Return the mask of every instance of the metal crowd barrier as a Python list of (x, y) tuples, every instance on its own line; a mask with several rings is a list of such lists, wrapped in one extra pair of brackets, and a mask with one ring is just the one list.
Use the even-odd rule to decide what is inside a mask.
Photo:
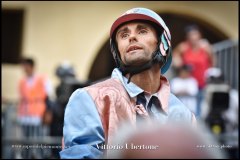
[(227, 40), (217, 43), (213, 44), (213, 50), (216, 56), (216, 60), (217, 62), (216, 67), (221, 69), (224, 75), (225, 82), (230, 85), (233, 89), (237, 89), (238, 91), (239, 74), (238, 76), (239, 70), (239, 62), (238, 58), (239, 54), (238, 45), (238, 40), (232, 41), (234, 40)]
[[(61, 141), (62, 143), (62, 137), (55, 137), (49, 136), (49, 127), (45, 125), (41, 125), (39, 130), (37, 132), (41, 132), (36, 135), (34, 135), (35, 133), (31, 133), (29, 134), (34, 136), (25, 137), (22, 131), (22, 129), (17, 120), (16, 111), (16, 103), (8, 103), (6, 104), (2, 104), (3, 108), (2, 109), (2, 157), (0, 158), (7, 159), (43, 159), (48, 158), (50, 159), (57, 158), (52, 156), (52, 150), (55, 149), (62, 150)], [(30, 132), (35, 132), (37, 131), (35, 130), (30, 130)]]

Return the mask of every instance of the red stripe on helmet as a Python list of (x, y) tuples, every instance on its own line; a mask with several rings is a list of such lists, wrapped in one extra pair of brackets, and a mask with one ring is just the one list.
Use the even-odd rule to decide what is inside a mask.
[(151, 17), (143, 14), (139, 14), (133, 13), (135, 14), (127, 14), (120, 17), (114, 22), (111, 28), (110, 34), (110, 38), (112, 38), (113, 34), (118, 27), (122, 24), (126, 22), (132, 21), (135, 20), (147, 20), (155, 23), (161, 27), (163, 28), (161, 24), (158, 21)]

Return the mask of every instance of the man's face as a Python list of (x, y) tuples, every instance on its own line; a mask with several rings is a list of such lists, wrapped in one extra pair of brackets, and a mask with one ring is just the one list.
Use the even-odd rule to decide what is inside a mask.
[(201, 39), (201, 33), (197, 30), (193, 30), (187, 33), (187, 39), (188, 39), (190, 43), (195, 44)]
[(33, 70), (35, 70), (32, 68), (34, 67), (29, 64), (24, 63), (22, 64), (23, 70), (27, 76), (31, 76), (33, 74)]
[(152, 59), (152, 53), (156, 50), (158, 42), (157, 35), (157, 33), (153, 26), (147, 23), (141, 22), (131, 22), (122, 26), (117, 30), (116, 35), (116, 40), (121, 59), (125, 65), (140, 65), (145, 63)]

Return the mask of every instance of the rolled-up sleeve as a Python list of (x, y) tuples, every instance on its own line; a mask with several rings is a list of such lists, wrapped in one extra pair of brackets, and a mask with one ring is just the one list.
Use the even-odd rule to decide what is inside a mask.
[(103, 152), (98, 149), (97, 145), (103, 144), (105, 140), (104, 139), (104, 134), (102, 124), (98, 113), (95, 105), (92, 99), (88, 93), (83, 89), (78, 89), (72, 94), (66, 107), (64, 119), (64, 126), (63, 130), (64, 138), (64, 149), (60, 153), (60, 158), (100, 158), (103, 156)]

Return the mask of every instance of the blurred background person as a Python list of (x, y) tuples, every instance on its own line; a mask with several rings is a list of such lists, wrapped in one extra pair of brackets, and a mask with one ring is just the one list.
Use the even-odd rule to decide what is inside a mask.
[[(35, 71), (35, 61), (31, 58), (24, 58), (21, 63), (25, 76), (20, 80), (19, 85), (19, 92), (20, 96), (18, 110), (18, 119), (21, 126), (23, 132), (24, 138), (35, 138), (43, 135), (42, 124), (44, 115), (47, 109), (47, 103), (48, 99), (52, 92), (52, 88), (51, 84), (49, 80), (46, 76), (38, 74)], [(41, 158), (39, 152), (30, 153), (30, 149), (29, 152), (24, 152), (23, 157), (24, 158)], [(29, 150), (24, 150), (24, 151), (28, 151)]]
[(238, 113), (239, 108), (238, 91), (234, 89), (228, 84), (224, 80), (224, 76), (222, 72), (219, 68), (211, 68), (207, 70), (205, 75), (207, 83), (205, 90), (206, 94), (205, 95), (205, 105), (203, 105), (203, 112), (202, 116), (214, 135), (216, 135), (219, 139), (222, 144), (231, 146), (231, 148), (228, 148), (229, 155), (232, 157), (238, 157), (237, 154), (238, 143), (237, 139), (238, 135)]
[(142, 121), (141, 128), (133, 128), (127, 123), (123, 124), (121, 128), (115, 136), (114, 143), (111, 145), (122, 149), (111, 149), (109, 146), (108, 153), (105, 158), (132, 159), (172, 159), (212, 159), (227, 158), (226, 152), (222, 146), (217, 142), (215, 137), (211, 135), (209, 131), (203, 123), (199, 123), (197, 127), (191, 126), (183, 122), (169, 122), (165, 124), (162, 124), (161, 121), (153, 124), (147, 123)]
[[(74, 67), (73, 67), (69, 61), (63, 61), (56, 69), (55, 75), (59, 78), (60, 82), (56, 88), (55, 92), (56, 94), (56, 99), (52, 108), (51, 107), (52, 116), (52, 120), (50, 124), (50, 135), (54, 137), (63, 137), (63, 127), (64, 115), (65, 107), (71, 94), (76, 88), (81, 87), (82, 83), (77, 79)], [(61, 150), (61, 148), (53, 148), (52, 151), (51, 158), (55, 158), (59, 159), (60, 158), (59, 153)], [(60, 144), (58, 143), (59, 144), (54, 144), (56, 145)]]
[(231, 88), (231, 86), (224, 81), (224, 76), (219, 68), (211, 68), (207, 70), (206, 74), (207, 84), (205, 89), (206, 91), (206, 101), (207, 107), (206, 105), (203, 114), (204, 119), (205, 118), (210, 118), (212, 119), (217, 114), (224, 119), (225, 123), (222, 124), (231, 125), (227, 128), (230, 129), (229, 127), (234, 128), (238, 127), (238, 104), (239, 106), (238, 97), (238, 91), (236, 90)]
[(174, 49), (173, 54), (173, 67), (178, 68), (185, 64), (190, 65), (192, 68), (192, 76), (197, 80), (198, 84), (199, 91), (197, 97), (197, 110), (196, 115), (198, 118), (201, 114), (201, 104), (203, 96), (203, 90), (205, 86), (204, 72), (210, 67), (215, 65), (215, 60), (213, 52), (212, 54), (212, 50), (211, 46), (207, 40), (202, 38), (202, 36), (199, 27), (196, 25), (190, 25), (185, 28), (186, 37), (186, 41), (182, 42)]
[(191, 76), (191, 67), (187, 65), (184, 65), (177, 69), (177, 77), (174, 77), (170, 82), (171, 87), (171, 91), (195, 114), (196, 114), (197, 110), (196, 109), (196, 96), (198, 92), (198, 84), (195, 78)]

